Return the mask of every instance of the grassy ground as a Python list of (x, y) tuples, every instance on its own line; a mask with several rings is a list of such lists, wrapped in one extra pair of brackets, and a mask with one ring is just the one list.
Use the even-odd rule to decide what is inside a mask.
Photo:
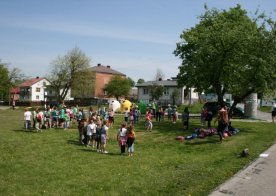
[(263, 107), (259, 107), (258, 109), (263, 112), (266, 112), (271, 113), (271, 106), (261, 106)]
[[(207, 195), (216, 187), (248, 164), (276, 141), (275, 123), (257, 123), (233, 122), (233, 126), (240, 129), (240, 133), (236, 136), (228, 137), (222, 144), (218, 143), (218, 136), (214, 136), (203, 139), (195, 139), (189, 142), (181, 142), (174, 140), (177, 135), (189, 135), (195, 127), (199, 127), (199, 120), (195, 119), (191, 121), (190, 131), (183, 131), (180, 120), (176, 125), (166, 121), (159, 124), (155, 122), (153, 131), (146, 134), (143, 122), (136, 126), (137, 139), (135, 145), (135, 155), (131, 157), (120, 155), (116, 139), (116, 133), (122, 120), (122, 116), (115, 116), (116, 124), (110, 131), (110, 137), (107, 147), (109, 154), (99, 154), (91, 148), (87, 148), (78, 144), (78, 134), (76, 129), (71, 129), (67, 131), (61, 129), (55, 130), (48, 130), (42, 133), (26, 132), (22, 129), (23, 125), (23, 112), (19, 110), (10, 110), (0, 112), (0, 174), (0, 195), (133, 195)], [(250, 156), (246, 158), (240, 158), (236, 156), (245, 148), (249, 148)]]

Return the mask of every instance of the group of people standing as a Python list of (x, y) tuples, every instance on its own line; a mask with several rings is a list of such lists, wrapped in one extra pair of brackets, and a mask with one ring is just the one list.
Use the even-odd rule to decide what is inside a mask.
[(117, 136), (117, 140), (119, 144), (121, 151), (122, 156), (125, 152), (127, 146), (128, 156), (133, 156), (134, 150), (134, 143), (136, 135), (135, 134), (134, 127), (131, 123), (128, 127), (126, 122), (122, 123), (121, 127), (118, 131)]
[[(55, 106), (53, 107), (49, 107), (44, 111), (38, 108), (31, 112), (28, 107), (25, 109), (24, 116), (24, 126), (26, 130), (35, 129), (38, 133), (38, 131), (42, 132), (42, 129), (51, 128), (61, 128), (68, 129), (72, 124), (76, 122), (77, 124), (79, 135), (79, 139), (80, 143), (87, 146), (87, 147), (91, 146), (97, 150), (97, 152), (104, 153), (104, 154), (108, 153), (106, 149), (107, 143), (109, 136), (108, 132), (114, 123), (114, 111), (110, 109), (104, 112), (100, 111), (94, 111), (92, 107), (89, 108), (88, 117), (82, 108), (74, 107), (70, 107), (62, 106), (58, 108)], [(124, 122), (118, 132), (117, 136), (117, 140), (121, 150), (121, 153), (124, 154), (127, 147), (128, 156), (133, 156), (134, 150), (135, 133), (133, 123), (128, 124), (127, 122)]]
[(59, 128), (64, 128), (65, 130), (72, 126), (73, 121), (76, 120), (77, 116), (77, 111), (78, 111), (77, 107), (68, 107), (64, 106), (58, 107), (54, 106), (52, 107), (48, 107), (44, 110), (37, 108), (32, 112), (27, 108), (25, 109), (24, 116), (24, 126), (26, 130), (31, 130), (31, 128), (36, 129), (34, 130), (42, 132), (42, 129)]
[[(112, 126), (114, 122), (114, 113), (112, 109), (108, 110), (102, 117), (99, 112), (95, 111), (95, 113), (92, 108), (90, 108), (88, 121), (83, 111), (78, 113), (77, 116), (78, 123), (79, 137), (80, 143), (87, 146), (87, 147), (92, 146), (92, 148), (96, 148), (97, 152), (108, 154), (107, 147), (107, 142), (109, 139), (109, 131)], [(135, 133), (133, 125), (131, 123), (128, 127), (126, 122), (124, 122), (121, 127), (118, 131), (117, 136), (117, 140), (121, 150), (121, 154), (125, 154), (126, 146), (128, 149), (128, 155), (133, 157), (134, 149)]]

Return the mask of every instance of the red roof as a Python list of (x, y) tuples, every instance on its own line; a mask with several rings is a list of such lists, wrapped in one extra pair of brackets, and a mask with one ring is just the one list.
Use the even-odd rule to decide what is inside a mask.
[(99, 65), (90, 68), (90, 70), (94, 71), (98, 73), (103, 73), (108, 74), (119, 75), (126, 76), (126, 75), (122, 73), (112, 69), (111, 68), (109, 65), (105, 66), (104, 66), (100, 64), (97, 64)]
[(18, 88), (12, 88), (10, 91), (11, 94), (19, 94), (20, 93), (20, 89)]
[(24, 82), (19, 85), (19, 87), (29, 87), (38, 82), (46, 78), (41, 77), (43, 78), (41, 78), (37, 77), (32, 79), (31, 79)]

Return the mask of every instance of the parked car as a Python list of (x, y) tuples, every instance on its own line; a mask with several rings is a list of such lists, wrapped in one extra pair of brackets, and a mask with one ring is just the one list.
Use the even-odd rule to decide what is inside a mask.
[[(203, 107), (207, 108), (207, 110), (212, 112), (213, 116), (214, 114), (215, 116), (220, 108), (220, 104), (217, 102), (206, 102)], [(239, 107), (235, 107), (234, 109), (233, 107), (232, 114), (229, 116), (235, 117), (244, 118), (245, 114), (244, 116), (244, 111), (243, 109)], [(232, 106), (228, 103), (225, 103), (226, 106), (230, 108)]]

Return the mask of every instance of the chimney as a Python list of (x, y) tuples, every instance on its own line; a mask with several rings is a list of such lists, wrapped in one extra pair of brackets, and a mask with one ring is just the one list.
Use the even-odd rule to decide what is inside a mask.
[(39, 79), (39, 76), (37, 76), (36, 79)]
[(96, 65), (98, 66), (98, 67), (102, 65), (100, 63)]
[(110, 69), (111, 68), (110, 65), (106, 65), (108, 66), (106, 67)]

